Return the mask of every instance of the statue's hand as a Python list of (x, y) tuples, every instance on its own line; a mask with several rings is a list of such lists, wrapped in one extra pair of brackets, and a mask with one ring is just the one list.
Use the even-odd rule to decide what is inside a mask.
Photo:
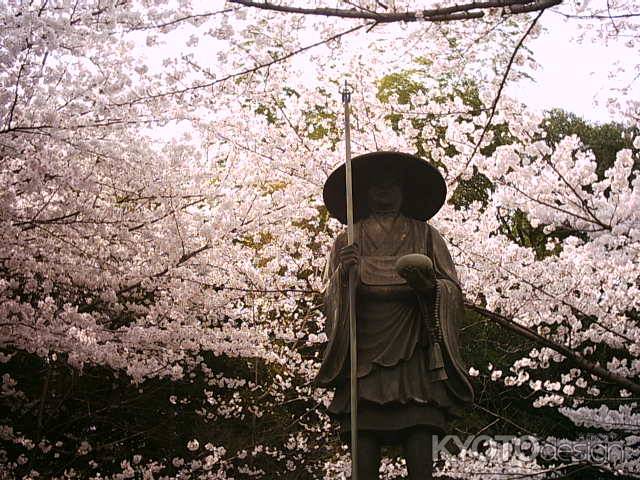
[(432, 262), (428, 257), (418, 254), (413, 254), (404, 256), (397, 260), (396, 267), (399, 275), (406, 279), (411, 287), (420, 292), (429, 294), (432, 293), (436, 285), (436, 277)]
[(436, 283), (435, 272), (431, 271), (431, 272), (415, 267), (408, 267), (399, 272), (402, 277), (406, 279), (410, 286), (416, 290), (425, 293), (430, 293), (434, 290)]
[(348, 272), (350, 268), (357, 266), (359, 262), (359, 249), (358, 245), (354, 243), (355, 244), (345, 246), (339, 251), (338, 255), (338, 259), (341, 265), (344, 272)]

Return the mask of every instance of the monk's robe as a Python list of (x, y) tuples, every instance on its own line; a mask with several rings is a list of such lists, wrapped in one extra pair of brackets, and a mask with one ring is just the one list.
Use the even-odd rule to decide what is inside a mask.
[[(444, 241), (436, 229), (426, 223), (399, 215), (393, 216), (372, 216), (356, 223), (354, 232), (360, 255), (356, 300), (357, 326), (358, 425), (360, 430), (377, 430), (392, 432), (419, 425), (426, 426), (439, 433), (446, 433), (448, 420), (458, 415), (461, 408), (473, 401), (473, 394), (459, 350), (458, 333), (464, 312), (462, 293), (451, 257)], [(350, 430), (349, 347), (349, 324), (347, 275), (338, 261), (338, 252), (347, 244), (345, 231), (337, 236), (331, 250), (325, 273), (324, 309), (326, 317), (325, 330), (328, 340), (320, 370), (315, 381), (317, 385), (336, 389), (329, 408), (329, 413), (341, 423), (343, 435)], [(421, 253), (430, 256), (436, 272), (436, 286), (433, 292), (417, 293), (395, 270), (395, 260), (408, 253)]]

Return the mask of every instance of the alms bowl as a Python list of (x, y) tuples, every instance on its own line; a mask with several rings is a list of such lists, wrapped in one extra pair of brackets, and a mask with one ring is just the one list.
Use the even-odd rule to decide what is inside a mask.
[(422, 254), (408, 254), (401, 257), (396, 261), (395, 268), (398, 273), (400, 273), (409, 269), (413, 269), (424, 270), (428, 271), (433, 269), (433, 264), (430, 258)]

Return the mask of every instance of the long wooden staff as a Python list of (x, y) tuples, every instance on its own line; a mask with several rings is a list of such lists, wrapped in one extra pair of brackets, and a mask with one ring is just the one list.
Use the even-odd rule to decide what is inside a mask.
[[(355, 303), (356, 299), (356, 269), (352, 266), (348, 273), (349, 316), (350, 338), (350, 399), (351, 421), (351, 440), (352, 480), (358, 480), (358, 448), (357, 433), (358, 429), (357, 414), (357, 348)], [(348, 244), (352, 245), (354, 240), (353, 198), (351, 158), (350, 125), (350, 110), (349, 106), (352, 92), (346, 80), (341, 91), (344, 108), (345, 130), (346, 201), (347, 217), (347, 228)]]

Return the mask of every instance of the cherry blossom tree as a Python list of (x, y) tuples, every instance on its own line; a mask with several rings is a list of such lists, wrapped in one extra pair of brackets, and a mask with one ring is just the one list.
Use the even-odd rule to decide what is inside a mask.
[[(502, 478), (597, 472), (602, 475), (640, 475), (637, 444), (640, 353), (638, 274), (640, 183), (637, 103), (619, 94), (609, 105), (623, 121), (624, 142), (606, 165), (578, 135), (552, 134), (542, 115), (504, 95), (504, 87), (537, 66), (526, 44), (542, 33), (544, 15), (559, 15), (586, 27), (580, 35), (585, 44), (625, 38), (633, 50), (638, 28), (633, 2), (571, 3), (551, 0), (430, 4), (418, 1), (260, 2), (233, 0), (204, 7), (196, 2), (47, 1), (1, 3), (0, 169), (0, 342), (3, 367), (0, 464), (10, 477), (74, 477), (347, 478), (348, 454), (323, 410), (331, 394), (311, 386), (323, 342), (320, 292), (325, 254), (339, 227), (322, 206), (319, 194), (326, 175), (342, 160), (339, 85), (346, 77), (353, 86), (353, 147), (358, 153), (379, 149), (414, 150), (439, 166), (446, 176), (451, 199), (433, 221), (448, 241), (465, 287), (469, 329), (487, 339), (485, 352), (469, 347), (470, 372), (481, 389), (510, 400), (502, 405), (483, 392), (473, 415), (457, 432), (534, 435), (542, 446), (562, 444), (577, 448), (592, 440), (624, 447), (624, 458), (524, 458), (498, 454), (518, 448), (516, 439), (486, 445), (481, 453), (464, 450), (441, 455), (438, 471), (455, 478)], [(403, 464), (390, 456), (382, 464), (386, 479), (402, 476)], [(553, 418), (561, 433), (529, 417), (531, 410)]]

